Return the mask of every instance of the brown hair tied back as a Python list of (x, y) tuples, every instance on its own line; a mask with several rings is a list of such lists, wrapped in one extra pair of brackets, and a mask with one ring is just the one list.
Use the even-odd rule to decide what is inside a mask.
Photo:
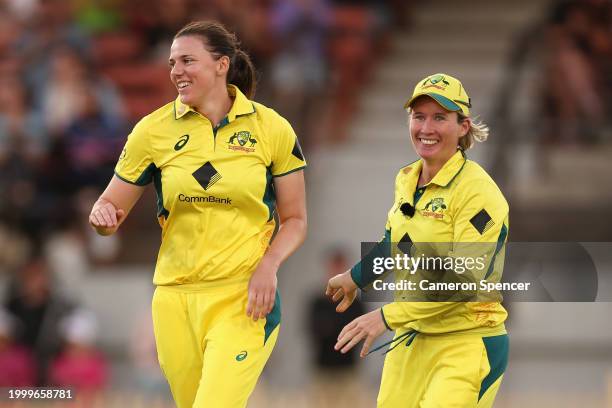
[(199, 21), (189, 23), (179, 30), (173, 39), (185, 36), (196, 36), (201, 38), (205, 47), (213, 56), (216, 60), (226, 55), (230, 60), (230, 65), (226, 80), (228, 84), (232, 84), (238, 87), (250, 100), (254, 98), (256, 87), (256, 80), (254, 67), (247, 53), (240, 49), (240, 44), (235, 34), (230, 32), (221, 24), (215, 21)]

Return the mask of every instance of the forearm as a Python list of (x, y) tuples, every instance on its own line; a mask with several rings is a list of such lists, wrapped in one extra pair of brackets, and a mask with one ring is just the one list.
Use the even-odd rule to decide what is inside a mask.
[(306, 236), (307, 226), (306, 218), (295, 217), (285, 219), (282, 223), (276, 236), (265, 255), (266, 258), (278, 267), (303, 243)]
[(98, 200), (94, 204), (92, 211), (89, 217), (89, 222), (99, 235), (110, 235), (115, 233), (142, 194), (144, 190), (143, 186), (134, 185), (121, 180), (117, 176), (113, 176), (109, 184)]

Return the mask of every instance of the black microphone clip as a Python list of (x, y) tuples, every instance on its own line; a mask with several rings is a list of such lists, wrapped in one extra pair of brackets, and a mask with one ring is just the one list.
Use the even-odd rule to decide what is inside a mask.
[(410, 217), (414, 216), (415, 212), (415, 209), (411, 204), (407, 203), (403, 203), (400, 207), (401, 212), (406, 216)]

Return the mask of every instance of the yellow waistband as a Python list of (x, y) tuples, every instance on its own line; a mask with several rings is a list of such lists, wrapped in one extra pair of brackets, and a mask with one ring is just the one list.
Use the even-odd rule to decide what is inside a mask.
[(242, 287), (246, 290), (248, 286), (249, 278), (240, 277), (242, 278), (220, 280), (207, 282), (199, 282), (170, 285), (157, 285), (157, 289), (179, 292), (202, 292), (223, 290), (232, 289), (239, 289)]
[(437, 333), (425, 332), (418, 332), (421, 334), (427, 336), (431, 336), (435, 337), (440, 336), (473, 336), (486, 337), (502, 335), (507, 333), (504, 322), (494, 327), (479, 327), (466, 330), (449, 332), (441, 332)]

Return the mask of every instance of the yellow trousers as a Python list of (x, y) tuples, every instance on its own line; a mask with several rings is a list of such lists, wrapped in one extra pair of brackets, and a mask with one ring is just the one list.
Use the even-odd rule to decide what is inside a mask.
[(488, 408), (492, 407), (507, 364), (508, 354), (508, 334), (486, 337), (480, 335), (466, 334), (432, 335), (418, 334), (412, 339), (408, 338), (392, 350), (386, 356), (377, 403), (378, 408)]
[(247, 293), (246, 283), (242, 283), (195, 290), (187, 290), (178, 286), (157, 286), (153, 297), (152, 311), (157, 350), (160, 366), (169, 384), (173, 397), (178, 408), (236, 408), (245, 406), (272, 351), (278, 335), (280, 318), (280, 302), (278, 291), (273, 311), (265, 318), (255, 322), (246, 315)]

